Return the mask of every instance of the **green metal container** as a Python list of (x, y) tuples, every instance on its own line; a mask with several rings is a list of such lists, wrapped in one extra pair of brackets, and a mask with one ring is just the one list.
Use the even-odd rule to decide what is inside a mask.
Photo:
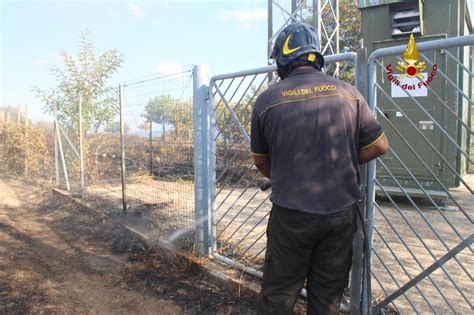
[[(460, 181), (454, 174), (465, 175), (467, 161), (460, 149), (469, 153), (470, 133), (459, 120), (470, 126), (470, 103), (460, 95), (453, 86), (457, 86), (471, 98), (472, 83), (467, 72), (462, 70), (456, 60), (471, 70), (471, 47), (422, 52), (436, 67), (426, 62), (424, 71), (418, 73), (427, 73), (425, 79), (431, 75), (433, 69), (437, 70), (425, 94), (420, 88), (420, 96), (416, 96), (414, 101), (408, 97), (402, 97), (404, 93), (390, 82), (386, 72), (378, 68), (376, 81), (389, 96), (385, 95), (382, 91), (377, 91), (377, 104), (387, 118), (395, 127), (405, 140), (398, 136), (383, 116), (379, 118), (383, 126), (392, 148), (428, 193), (437, 198), (445, 198), (446, 194), (443, 189), (409, 149), (407, 143), (414, 148), (437, 178), (448, 188), (459, 186)], [(416, 43), (457, 36), (469, 35), (472, 29), (466, 0), (392, 1), (367, 1), (359, 2), (362, 18), (362, 31), (363, 45), (367, 48), (369, 56), (373, 51), (382, 48), (408, 44), (410, 34), (413, 32)], [(382, 161), (405, 189), (413, 196), (424, 195), (413, 178), (397, 160), (393, 154), (387, 154)], [(378, 167), (377, 178), (389, 193), (401, 193), (400, 189), (385, 169)], [(391, 56), (379, 60), (384, 67), (391, 65), (395, 75), (404, 73), (396, 68), (402, 56)], [(416, 132), (415, 128), (419, 129), (424, 136), (433, 144), (434, 149)], [(434, 121), (438, 122), (448, 134), (443, 133)], [(426, 110), (434, 119), (428, 117), (421, 108)], [(413, 122), (415, 126), (409, 123), (406, 116)], [(447, 160), (445, 162), (435, 151)], [(449, 137), (460, 147), (453, 144)], [(439, 73), (446, 74), (447, 79)]]

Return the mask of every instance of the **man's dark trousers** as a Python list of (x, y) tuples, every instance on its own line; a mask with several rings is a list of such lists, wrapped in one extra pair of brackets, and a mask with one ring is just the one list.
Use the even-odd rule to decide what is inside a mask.
[(306, 280), (308, 299), (308, 314), (337, 314), (341, 300), (342, 292), (347, 285), (348, 275), (351, 264), (351, 247), (356, 225), (356, 218), (354, 206), (349, 207), (336, 214), (324, 216), (307, 213), (281, 207), (274, 203), (267, 228), (267, 248), (263, 273), (262, 289), (257, 308), (258, 314), (291, 314), (298, 295)]

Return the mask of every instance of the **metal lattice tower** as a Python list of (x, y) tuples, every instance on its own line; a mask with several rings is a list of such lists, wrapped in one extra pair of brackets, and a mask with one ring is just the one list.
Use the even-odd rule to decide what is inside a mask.
[[(291, 7), (288, 8), (281, 4), (279, 0), (268, 0), (268, 43), (267, 58), (270, 64), (270, 56), (272, 49), (274, 39), (281, 30), (293, 21), (311, 23), (318, 34), (320, 46), (320, 52), (324, 55), (336, 54), (340, 52), (339, 45), (339, 0), (291, 0)], [(278, 27), (274, 28), (275, 24)]]

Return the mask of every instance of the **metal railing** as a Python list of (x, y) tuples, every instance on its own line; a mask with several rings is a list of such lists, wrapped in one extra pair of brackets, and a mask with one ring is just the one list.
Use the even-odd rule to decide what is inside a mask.
[[(473, 175), (466, 172), (473, 163), (469, 141), (473, 133), (470, 116), (472, 105), (472, 73), (465, 62), (470, 56), (470, 48), (474, 43), (474, 36), (466, 36), (419, 43), (417, 45), (421, 59), (434, 77), (425, 86), (425, 96), (415, 96), (407, 89), (397, 89), (388, 77), (391, 63), (403, 62), (401, 57), (407, 46), (400, 46), (380, 49), (373, 52), (368, 60), (369, 82), (369, 104), (384, 127), (390, 143), (390, 149), (386, 156), (368, 164), (368, 188), (367, 209), (369, 220), (369, 239), (372, 245), (372, 296), (374, 300), (374, 314), (388, 307), (400, 312), (469, 313), (473, 310), (472, 259), (473, 224), (472, 215), (474, 209), (473, 186)], [(381, 198), (375, 200), (376, 193)]]

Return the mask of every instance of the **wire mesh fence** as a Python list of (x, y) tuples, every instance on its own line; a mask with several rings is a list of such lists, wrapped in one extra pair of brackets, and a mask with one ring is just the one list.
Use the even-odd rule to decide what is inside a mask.
[[(403, 80), (403, 73), (394, 73), (403, 68), (402, 49), (376, 51), (369, 60), (369, 73), (373, 82), (370, 102), (377, 105), (375, 110), (390, 142), (390, 149), (387, 155), (377, 161), (376, 193), (378, 197), (373, 204), (374, 209), (372, 261), (372, 291), (377, 311), (389, 305), (400, 313), (467, 313), (472, 312), (473, 289), (472, 280), (472, 215), (474, 211), (473, 174), (468, 173), (473, 161), (469, 151), (473, 129), (469, 117), (472, 104), (472, 71), (467, 67), (473, 38), (460, 38), (418, 44), (420, 59), (418, 65), (420, 78), (414, 78), (406, 85), (416, 87), (409, 90), (397, 87), (397, 80)], [(414, 96), (415, 88), (419, 94)]]
[(160, 73), (156, 75), (129, 81), (123, 83), (122, 102), (125, 151), (126, 185), (126, 192), (127, 212), (141, 216), (141, 221), (147, 221), (151, 223), (163, 233), (172, 231), (185, 226), (192, 224), (194, 220), (194, 184), (193, 147), (193, 108), (192, 99), (193, 79), (192, 66), (170, 73)]

